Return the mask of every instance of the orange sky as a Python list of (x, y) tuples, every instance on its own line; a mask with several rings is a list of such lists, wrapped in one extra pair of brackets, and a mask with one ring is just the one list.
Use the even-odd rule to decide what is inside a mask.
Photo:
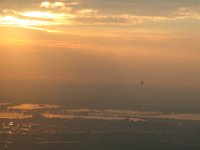
[(30, 81), (55, 83), (66, 82), (79, 83), (86, 86), (91, 83), (97, 86), (101, 83), (107, 85), (117, 85), (122, 86), (126, 85), (137, 86), (140, 81), (145, 80), (146, 85), (151, 87), (184, 88), (194, 89), (199, 87), (200, 66), (200, 46), (199, 42), (200, 36), (199, 28), (200, 24), (200, 2), (196, 0), (187, 1), (185, 0), (176, 0), (172, 1), (166, 0), (161, 1), (155, 0), (144, 0), (140, 1), (136, 0), (105, 0), (99, 1), (95, 0), (47, 1), (36, 0), (10, 1), (1, 0), (0, 5), (0, 82), (6, 82), (23, 80), (23, 82)]

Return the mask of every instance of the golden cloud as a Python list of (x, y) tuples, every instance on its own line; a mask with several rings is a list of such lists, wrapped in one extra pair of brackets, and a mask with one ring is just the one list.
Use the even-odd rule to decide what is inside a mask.
[(66, 10), (70, 11), (73, 9), (71, 7), (67, 7), (65, 3), (63, 2), (57, 2), (51, 3), (47, 1), (46, 2), (42, 2), (40, 5), (41, 8), (51, 9)]
[[(200, 10), (198, 7), (192, 8), (179, 8), (174, 12), (168, 15), (164, 16), (139, 15), (133, 14), (121, 14), (115, 15), (107, 13), (107, 14), (103, 13), (98, 10), (89, 8), (82, 8), (78, 10), (73, 10), (73, 8), (68, 6), (78, 5), (79, 3), (52, 2), (45, 1), (47, 2), (42, 2), (39, 6), (38, 10), (25, 11), (21, 11), (5, 9), (4, 8), (3, 13), (0, 17), (0, 25), (7, 26), (15, 26), (35, 29), (38, 30), (42, 30), (50, 32), (47, 28), (51, 26), (58, 27), (58, 26), (89, 25), (133, 25), (151, 22), (171, 21), (176, 20), (191, 19), (195, 19), (200, 20)], [(54, 30), (57, 32), (58, 30)]]

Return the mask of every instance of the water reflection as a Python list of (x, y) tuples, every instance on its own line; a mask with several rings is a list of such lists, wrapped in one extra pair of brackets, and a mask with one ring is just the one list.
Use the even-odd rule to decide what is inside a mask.
[(0, 119), (23, 119), (32, 118), (32, 115), (28, 114), (30, 115), (21, 113), (13, 112), (0, 112)]
[[(191, 121), (200, 121), (200, 114), (173, 113), (167, 114), (160, 112), (137, 111), (133, 110), (126, 110), (104, 109), (89, 109), (85, 108), (77, 109), (66, 109), (63, 107), (58, 105), (42, 104), (22, 104), (16, 105), (6, 104), (2, 104), (3, 106), (7, 106), (0, 109), (0, 124), (1, 122), (0, 130), (0, 134), (15, 135), (31, 135), (35, 133), (47, 134), (70, 133), (82, 133), (87, 131), (79, 130), (73, 131), (71, 127), (69, 130), (68, 126), (59, 124), (61, 120), (66, 121), (78, 120), (105, 121), (114, 122), (117, 124), (122, 121), (125, 121), (131, 123), (148, 123), (149, 119), (167, 119)], [(49, 123), (52, 119), (54, 122), (50, 124)]]
[(0, 127), (1, 132), (0, 132), (1, 134), (16, 135), (20, 135), (18, 134), (24, 135), (31, 134), (34, 128), (37, 128), (38, 124), (34, 124), (26, 122), (25, 123), (23, 122), (16, 121), (18, 122), (9, 121), (11, 122), (6, 122), (1, 124)]
[(0, 103), (0, 106), (5, 106), (11, 104), (9, 103)]
[(166, 114), (155, 116), (154, 117), (154, 118), (163, 119), (167, 119), (182, 120), (189, 120), (196, 121), (200, 121), (200, 114), (193, 114), (195, 113), (187, 114), (186, 113), (180, 114), (172, 113), (170, 114)]
[(108, 116), (92, 115), (72, 115), (64, 114), (66, 115), (60, 114), (42, 114), (43, 117), (48, 118), (55, 118), (70, 119), (86, 119), (99, 120), (114, 121), (120, 121), (126, 119), (122, 117)]
[(58, 105), (42, 104), (24, 104), (14, 105), (14, 106), (9, 103), (0, 103), (0, 106), (6, 106), (1, 108), (0, 109), (0, 119), (21, 119), (42, 118), (46, 118), (51, 119), (49, 118), (71, 119), (83, 119), (98, 120), (113, 121), (117, 121), (128, 120), (131, 122), (142, 122), (149, 118), (156, 119), (168, 119), (187, 120), (200, 121), (200, 114), (196, 113), (171, 113), (167, 114), (160, 112), (139, 111), (131, 110), (106, 109), (89, 109), (85, 108), (77, 109), (66, 109), (62, 106)]
[(15, 106), (9, 107), (9, 109), (22, 110), (28, 110), (43, 109), (53, 109), (62, 108), (62, 106), (57, 105), (43, 104), (19, 104), (21, 105), (17, 105)]
[[(56, 149), (61, 145), (61, 149), (75, 149), (69, 146), (80, 146), (77, 149), (81, 149), (81, 146), (89, 143), (98, 144), (99, 141), (113, 143), (123, 143), (131, 145), (135, 141), (144, 141), (146, 136), (146, 141), (155, 138), (155, 141), (161, 140), (161, 145), (163, 141), (168, 142), (172, 139), (176, 140), (178, 138), (173, 135), (181, 135), (181, 137), (195, 133), (200, 130), (200, 114), (172, 113), (153, 112), (143, 111), (127, 110), (105, 109), (89, 109), (85, 108), (77, 109), (67, 109), (59, 105), (41, 104), (17, 104), (19, 105), (8, 104), (0, 108), (0, 150), (5, 150), (9, 149), (14, 150), (24, 150), (47, 149), (51, 150)], [(170, 134), (169, 138), (165, 136)], [(25, 145), (24, 149), (20, 148)], [(30, 147), (30, 145), (34, 146), (36, 147)], [(160, 137), (166, 137), (164, 139)], [(46, 145), (46, 148), (42, 147)]]

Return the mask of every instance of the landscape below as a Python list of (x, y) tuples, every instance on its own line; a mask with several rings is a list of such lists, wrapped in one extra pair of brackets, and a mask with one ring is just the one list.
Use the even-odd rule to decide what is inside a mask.
[(35, 150), (33, 149), (42, 150), (67, 149), (76, 150), (80, 149), (109, 150), (127, 150), (132, 149), (141, 150), (152, 149), (175, 150), (179, 149), (186, 150), (196, 150), (200, 148), (200, 114), (174, 113), (151, 112), (145, 111), (111, 109), (89, 109), (85, 108), (75, 109), (67, 109), (63, 106), (46, 104), (22, 104), (0, 103), (0, 149), (4, 150)]

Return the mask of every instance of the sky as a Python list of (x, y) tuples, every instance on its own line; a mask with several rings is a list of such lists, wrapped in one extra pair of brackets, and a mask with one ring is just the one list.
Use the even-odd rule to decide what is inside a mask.
[[(200, 4), (199, 0), (103, 0), (99, 1), (95, 0), (60, 0), (55, 1), (31, 0), (0, 0), (0, 7), (0, 101), (25, 102), (61, 103), (70, 107), (106, 107), (148, 109), (156, 109), (178, 111), (198, 111), (198, 108), (200, 95), (198, 90), (200, 86), (200, 41)], [(139, 83), (144, 80), (143, 86)]]

